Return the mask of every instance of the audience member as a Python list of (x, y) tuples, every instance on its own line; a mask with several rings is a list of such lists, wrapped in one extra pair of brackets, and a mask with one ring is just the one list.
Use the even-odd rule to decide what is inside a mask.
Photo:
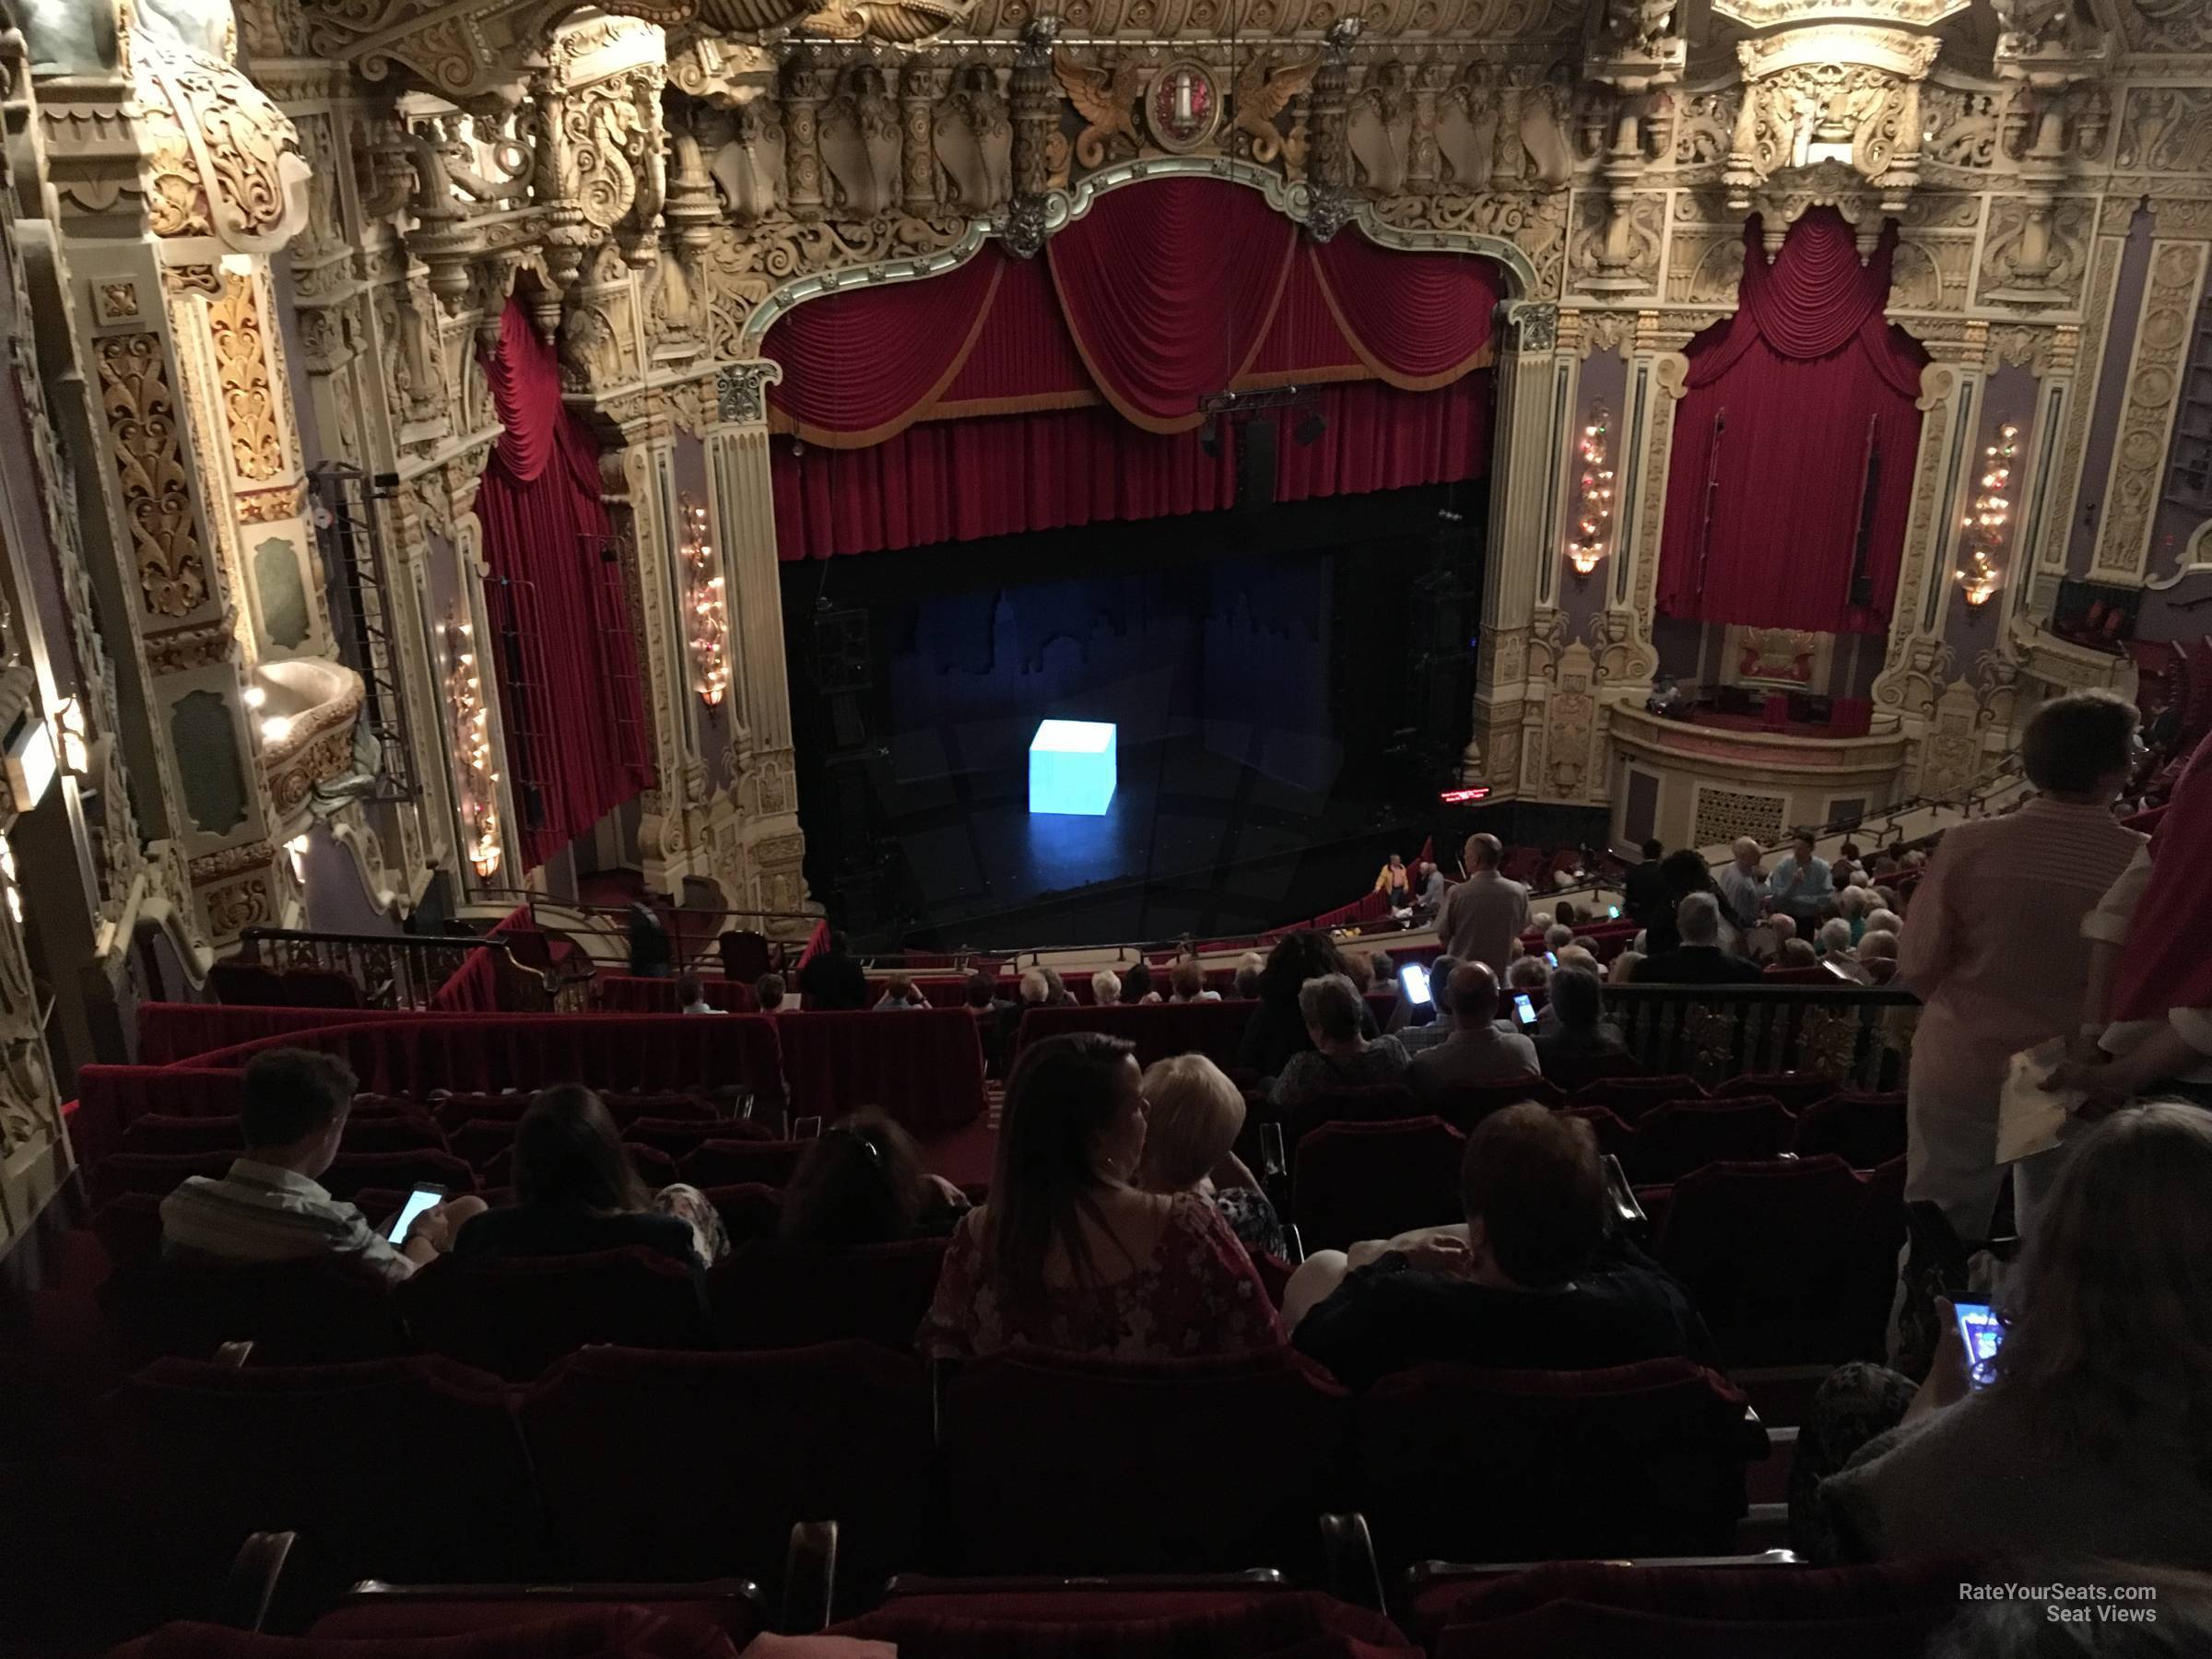
[(1398, 853), (1392, 852), (1377, 878), (1374, 890), (1385, 894), (1390, 907), (1394, 910), (1409, 908), (1413, 900), (1412, 881), (1402, 858)]
[(1388, 951), (1379, 948), (1368, 953), (1367, 959), (1371, 971), (1370, 984), (1371, 990), (1389, 992), (1397, 990), (1397, 967)]
[(1364, 952), (1352, 951), (1342, 953), (1342, 971), (1363, 998), (1374, 986), (1372, 961)]
[(1766, 924), (1774, 936), (1777, 957), (1781, 954), (1782, 947), (1788, 942), (1798, 937), (1798, 929), (1794, 918), (1783, 912), (1774, 912), (1766, 919)]
[(1032, 966), (1022, 973), (1018, 982), (1018, 994), (1020, 1005), (1025, 1007), (1051, 1006), (1053, 998), (1053, 988), (1045, 970)]
[(1833, 896), (1834, 886), (1830, 865), (1817, 855), (1817, 845), (1811, 833), (1800, 830), (1793, 838), (1791, 851), (1769, 875), (1769, 895), (1774, 910), (1792, 916), (1806, 932), (1821, 920), (1823, 909)]
[(1629, 869), (1623, 883), (1624, 907), (1628, 915), (1642, 926), (1649, 927), (1653, 919), (1667, 908), (1666, 888), (1659, 865), (1665, 855), (1664, 844), (1656, 839), (1645, 841), (1641, 847), (1641, 862)]
[(2112, 821), (2109, 809), (2130, 767), (2137, 712), (2109, 693), (2084, 693), (2054, 699), (2035, 711), (2022, 742), (2022, 766), (2039, 793), (2013, 813), (1953, 825), (1922, 885), (1898, 958), (1897, 980), (1920, 996), (1925, 1007), (1913, 1045), (1909, 1081), (1908, 1200), (1937, 1203), (1959, 1238), (1971, 1243), (1987, 1238), (2005, 1171), (1994, 1160), (1998, 1101), (2011, 1055), (2075, 1024), (2091, 971), (2091, 946), (2083, 935), (2100, 897), (2124, 873), (2143, 839)]
[(1595, 976), (1600, 973), (1600, 965), (1595, 955), (1586, 945), (1572, 943), (1557, 949), (1557, 968), (1578, 968)]
[(1899, 938), (1895, 934), (1885, 931), (1869, 931), (1860, 940), (1854, 954), (1869, 982), (1879, 985), (1890, 982), (1896, 975), (1900, 946)]
[(1677, 1356), (1717, 1365), (1712, 1339), (1682, 1288), (1626, 1241), (1606, 1234), (1605, 1175), (1589, 1124), (1524, 1102), (1488, 1116), (1467, 1138), (1460, 1181), (1465, 1223), (1314, 1254), (1294, 1276), (1284, 1302), (1296, 1344), (1355, 1390), (1419, 1363), (1450, 1362), (1497, 1370), (1583, 1370)]
[(927, 1359), (973, 1358), (1019, 1345), (1118, 1359), (1175, 1359), (1275, 1346), (1283, 1340), (1281, 1324), (1243, 1245), (1211, 1202), (1194, 1194), (1149, 1194), (1130, 1184), (1141, 1162), (1147, 1124), (1140, 1075), (1130, 1043), (1098, 1033), (1077, 1031), (1026, 1045), (1008, 1082), (989, 1201), (964, 1218), (953, 1236), (931, 1309), (917, 1335), (916, 1347)]
[(484, 1201), (471, 1194), (449, 1199), (419, 1216), (396, 1249), (352, 1204), (336, 1201), (318, 1182), (338, 1154), (357, 1082), (352, 1071), (335, 1056), (297, 1049), (277, 1049), (257, 1055), (246, 1067), (240, 1083), (239, 1117), (244, 1149), (223, 1177), (191, 1176), (160, 1204), (163, 1253), (181, 1263), (266, 1263), (320, 1257), (337, 1259), (389, 1284), (404, 1279), (451, 1245), (455, 1230), (485, 1209)]
[(1448, 891), (1437, 924), (1440, 944), (1464, 963), (1481, 962), (1497, 973), (1503, 972), (1511, 959), (1512, 944), (1530, 924), (1528, 888), (1504, 878), (1499, 872), (1503, 848), (1496, 836), (1478, 832), (1466, 840), (1464, 857), (1468, 877)]
[(1416, 865), (1417, 913), (1428, 917), (1434, 917), (1441, 907), (1449, 884), (1441, 870), (1431, 861), (1422, 860)]
[(1292, 1107), (1334, 1090), (1398, 1082), (1407, 1068), (1407, 1055), (1394, 1037), (1383, 1036), (1371, 1041), (1362, 1030), (1365, 1002), (1350, 979), (1340, 971), (1311, 978), (1300, 990), (1299, 1006), (1312, 1047), (1288, 1058), (1277, 1077), (1269, 1097), (1277, 1107)]
[(1732, 844), (1732, 861), (1712, 875), (1715, 889), (1721, 899), (1724, 917), (1740, 930), (1748, 931), (1759, 924), (1768, 892), (1766, 878), (1760, 868), (1764, 852), (1757, 839), (1745, 835)]
[(706, 1000), (702, 980), (695, 973), (687, 971), (677, 978), (676, 992), (681, 1012), (688, 1015), (711, 1015), (722, 1012)]
[(1555, 926), (1566, 927), (1571, 936), (1581, 916), (1571, 900), (1561, 899), (1555, 905)]
[(1444, 1004), (1452, 1014), (1453, 1027), (1449, 1037), (1418, 1055), (1406, 1067), (1406, 1081), (1417, 1100), (1426, 1105), (1454, 1087), (1507, 1082), (1539, 1075), (1536, 1048), (1527, 1036), (1500, 1029), (1497, 1023), (1500, 995), (1496, 976), (1483, 963), (1463, 963), (1454, 969), (1444, 989)]
[(1785, 971), (1818, 967), (1818, 954), (1811, 941), (1801, 938), (1793, 937), (1783, 941), (1777, 956), (1776, 967)]
[(1640, 980), (1642, 964), (1648, 959), (1641, 951), (1630, 949), (1622, 952), (1614, 959), (1606, 976), (1607, 982), (1618, 984), (1635, 983)]
[(968, 974), (964, 990), (964, 1004), (976, 1018), (978, 1033), (988, 1066), (995, 1077), (1002, 1070), (1021, 1016), (1022, 1004), (1000, 996), (1000, 982), (994, 971), (979, 968)]
[[(1998, 1300), (2006, 1333), (1984, 1387), (1970, 1389), (1969, 1359), (1947, 1305), (1934, 1369), (1915, 1393), (1909, 1380), (1870, 1366), (1848, 1367), (1823, 1384), (1806, 1428), (1814, 1455), (1793, 1487), (1793, 1518), (1810, 1545), (1852, 1559), (1890, 1559), (1966, 1551), (2011, 1556), (2068, 1555), (2196, 1568), (2212, 1559), (2212, 1470), (2203, 1453), (2212, 1412), (2212, 1115), (2178, 1102), (2159, 1102), (2120, 1112), (2083, 1135), (2029, 1224), (2023, 1258)], [(1860, 1447), (1841, 1472), (1813, 1485), (1850, 1450), (1841, 1424), (1855, 1418), (1861, 1434), (1902, 1410), (1902, 1421)]]
[(1822, 958), (1848, 959), (1852, 956), (1853, 941), (1852, 924), (1840, 916), (1828, 919), (1819, 924), (1816, 937), (1818, 953)]
[(1721, 915), (1718, 898), (1710, 892), (1694, 892), (1680, 900), (1675, 926), (1681, 942), (1676, 948), (1649, 957), (1638, 969), (1639, 984), (1694, 984), (1756, 983), (1762, 976), (1757, 965), (1724, 952), (1720, 946)]
[(1572, 945), (1575, 935), (1571, 926), (1556, 923), (1544, 932), (1543, 943), (1547, 951), (1554, 954)]
[(1047, 966), (1041, 969), (1046, 980), (1050, 994), (1048, 1006), (1077, 1006), (1076, 998), (1056, 969)]
[(1629, 1055), (1618, 1028), (1604, 1020), (1602, 982), (1596, 974), (1584, 967), (1562, 965), (1551, 977), (1545, 1021), (1533, 1041), (1542, 1071), (1547, 1077), (1581, 1077), (1594, 1062), (1628, 1059)]
[(1206, 987), (1206, 971), (1197, 958), (1184, 957), (1176, 961), (1171, 974), (1171, 995), (1167, 999), (1172, 1004), (1184, 1004), (1221, 1001), (1220, 994)]
[(1232, 980), (1232, 992), (1239, 1000), (1253, 1000), (1259, 996), (1264, 963), (1257, 952), (1247, 952), (1240, 961)]
[(1447, 1039), (1453, 1027), (1445, 998), (1450, 973), (1460, 964), (1447, 954), (1440, 954), (1427, 965), (1430, 1018), (1424, 1024), (1409, 1023), (1413, 1010), (1408, 999), (1402, 997), (1392, 1019), (1390, 1030), (1409, 1057), (1439, 1044)]
[[(1718, 911), (1719, 894), (1711, 872), (1701, 854), (1689, 848), (1669, 854), (1661, 864), (1670, 897), (1670, 906), (1647, 930), (1649, 936), (1645, 948), (1647, 956), (1655, 957), (1669, 954), (1682, 943), (1677, 920), (1681, 900), (1696, 892), (1714, 895)], [(1720, 948), (1731, 956), (1743, 956), (1742, 935), (1723, 912), (1716, 941)]]
[(1287, 1253), (1280, 1219), (1261, 1184), (1232, 1149), (1248, 1115), (1244, 1096), (1215, 1063), (1203, 1054), (1188, 1053), (1154, 1063), (1141, 1077), (1147, 1121), (1144, 1149), (1135, 1184), (1147, 1192), (1162, 1194), (1192, 1193), (1209, 1200), (1249, 1250), (1281, 1256)]
[(1156, 1005), (1161, 1003), (1164, 998), (1153, 988), (1151, 968), (1141, 958), (1133, 964), (1123, 977), (1120, 992), (1120, 1001), (1126, 1006)]
[(1836, 895), (1841, 918), (1849, 929), (1852, 944), (1854, 947), (1868, 927), (1867, 916), (1875, 902), (1871, 889), (1859, 886), (1844, 886)]
[(809, 1144), (784, 1189), (777, 1237), (785, 1243), (840, 1249), (947, 1235), (971, 1206), (967, 1196), (949, 1182), (924, 1171), (916, 1146), (904, 1129), (874, 1109), (862, 1109), (838, 1121)]
[(1877, 902), (1867, 912), (1865, 920), (1867, 932), (1885, 931), (1901, 938), (1904, 928), (1901, 913), (1881, 905)]
[(667, 977), (673, 969), (674, 950), (669, 935), (656, 912), (646, 903), (632, 901), (627, 909), (627, 933), (629, 973), (634, 976), (651, 978)]
[(762, 974), (755, 983), (755, 996), (760, 1011), (767, 1013), (778, 1012), (786, 1000), (787, 991), (785, 978), (781, 972), (772, 971)]
[[(1279, 1074), (1292, 1056), (1312, 1047), (1300, 1005), (1300, 993), (1308, 979), (1344, 972), (1344, 959), (1334, 941), (1317, 930), (1303, 930), (1284, 935), (1271, 950), (1257, 987), (1258, 1003), (1241, 1037), (1236, 1064), (1239, 1068), (1270, 1079)], [(1372, 1019), (1362, 1000), (1363, 1029), (1370, 1036), (1376, 1034)]]
[(1547, 985), (1551, 971), (1549, 964), (1540, 956), (1524, 956), (1514, 959), (1506, 974), (1507, 988), (1511, 990), (1544, 990)]
[(1114, 1006), (1122, 1001), (1122, 979), (1112, 971), (1103, 969), (1094, 971), (1090, 981), (1093, 1005), (1101, 1007)]
[(464, 1257), (571, 1256), (641, 1244), (685, 1263), (700, 1275), (717, 1253), (727, 1253), (718, 1215), (696, 1187), (676, 1185), (653, 1194), (638, 1176), (611, 1116), (593, 1089), (566, 1083), (539, 1091), (517, 1125), (512, 1158), (513, 1205), (479, 1213), (456, 1232), (454, 1253)]
[[(1555, 912), (1545, 910), (1534, 912), (1522, 933), (1533, 935), (1540, 942), (1556, 924)], [(1517, 935), (1515, 940), (1516, 947), (1521, 943), (1521, 935)]]
[(896, 971), (887, 978), (883, 994), (873, 1006), (878, 1011), (925, 1007), (929, 1006), (924, 994), (914, 984), (910, 975)]
[(824, 949), (805, 964), (799, 973), (799, 987), (806, 1007), (810, 1010), (849, 1010), (868, 1008), (873, 994), (862, 964), (850, 952), (849, 937), (841, 932), (831, 932)]

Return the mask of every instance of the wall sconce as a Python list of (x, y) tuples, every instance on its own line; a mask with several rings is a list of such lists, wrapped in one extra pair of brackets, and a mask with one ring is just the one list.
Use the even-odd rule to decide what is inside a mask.
[(688, 494), (681, 499), (682, 537), (681, 550), (687, 572), (688, 632), (697, 693), (709, 708), (721, 705), (729, 686), (727, 609), (724, 578), (714, 570), (714, 555), (706, 508)]
[(466, 839), (465, 856), (478, 878), (487, 880), (499, 870), (502, 860), (497, 787), (500, 776), (492, 765), (488, 719), (470, 626), (448, 620), (444, 630), (448, 665), (445, 688), (453, 724), (453, 747), (458, 768), (458, 809)]
[(1568, 559), (1578, 577), (1588, 578), (1606, 555), (1612, 518), (1615, 473), (1609, 464), (1609, 416), (1602, 405), (1584, 427), (1579, 442), (1581, 502), (1576, 525), (1566, 548)]
[(2002, 586), (2001, 555), (2010, 533), (2011, 482), (2018, 454), (2019, 429), (2009, 421), (2000, 427), (1997, 441), (1984, 449), (1984, 470), (1973, 507), (1963, 521), (1965, 543), (1964, 562), (1955, 574), (1966, 604), (1977, 609), (1989, 602)]

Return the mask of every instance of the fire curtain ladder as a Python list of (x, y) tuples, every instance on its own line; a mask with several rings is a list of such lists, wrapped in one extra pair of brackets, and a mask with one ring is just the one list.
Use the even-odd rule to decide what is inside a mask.
[(363, 722), (378, 750), (369, 798), (382, 803), (418, 799), (421, 785), (414, 775), (405, 700), (400, 688), (379, 504), (391, 499), (398, 487), (396, 474), (371, 475), (347, 464), (325, 463), (311, 470), (312, 514), (323, 562), (331, 622), (342, 659), (360, 676), (364, 688)]

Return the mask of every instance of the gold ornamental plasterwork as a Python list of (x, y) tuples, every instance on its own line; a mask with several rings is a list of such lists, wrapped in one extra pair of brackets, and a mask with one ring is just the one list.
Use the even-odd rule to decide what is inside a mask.
[(284, 449), (270, 378), (255, 276), (224, 276), (222, 295), (207, 307), (208, 326), (218, 375), (219, 398), (229, 437), (233, 468), (239, 478), (258, 484), (277, 476), (284, 468)]
[(238, 69), (172, 38), (144, 30), (132, 36), (134, 83), (147, 140), (149, 223), (157, 237), (213, 234), (241, 252), (276, 253), (304, 219), (308, 168), (292, 124), (274, 101)]
[(2147, 559), (2159, 492), (2187, 363), (2190, 332), (2203, 286), (2206, 259), (2206, 243), (2154, 242), (2148, 280), (2117, 437), (2092, 575), (2100, 579), (2139, 580)]
[(208, 597), (206, 557), (194, 514), (189, 477), (182, 452), (179, 408), (160, 336), (150, 333), (107, 336), (96, 341), (99, 380), (112, 456), (122, 490), (137, 564), (145, 608), (151, 614), (180, 618), (197, 609)]
[(301, 515), (306, 510), (308, 486), (301, 482), (272, 488), (241, 493), (238, 500), (236, 516), (242, 524), (272, 523)]

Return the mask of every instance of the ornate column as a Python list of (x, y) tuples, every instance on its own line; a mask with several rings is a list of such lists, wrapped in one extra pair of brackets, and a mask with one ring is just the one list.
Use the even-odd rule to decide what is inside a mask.
[(2201, 240), (2173, 240), (2154, 237), (2112, 465), (2103, 496), (2103, 515), (2088, 575), (2093, 582), (2141, 585), (2147, 565), (2159, 490), (2185, 375), (2194, 319), (2204, 292), (2209, 243)]
[(901, 140), (900, 206), (910, 217), (927, 219), (936, 209), (937, 191), (934, 123), (941, 76), (929, 53), (922, 53), (909, 59), (899, 70), (898, 87)]
[(806, 901), (804, 836), (799, 829), (767, 416), (767, 388), (782, 377), (779, 364), (763, 359), (724, 364), (717, 374), (715, 417), (706, 437), (711, 512), (722, 551), (729, 611), (735, 751), (731, 768), (738, 806), (736, 844), (713, 849), (715, 873), (733, 906), (796, 912)]
[(1509, 306), (1496, 371), (1496, 411), (1479, 659), (1471, 741), (1462, 761), (1463, 781), (1489, 783), (1497, 798), (1538, 793), (1539, 779), (1523, 747), (1527, 719), (1529, 633), (1541, 561), (1551, 554), (1543, 545), (1543, 524), (1558, 453), (1551, 373), (1557, 336), (1558, 309), (1554, 304), (1517, 301)]
[(804, 49), (793, 58), (786, 76), (782, 106), (783, 118), (787, 185), (786, 203), (794, 217), (803, 220), (821, 218), (826, 206), (825, 181), (819, 149), (819, 116), (830, 90), (831, 71), (818, 63), (814, 55)]

